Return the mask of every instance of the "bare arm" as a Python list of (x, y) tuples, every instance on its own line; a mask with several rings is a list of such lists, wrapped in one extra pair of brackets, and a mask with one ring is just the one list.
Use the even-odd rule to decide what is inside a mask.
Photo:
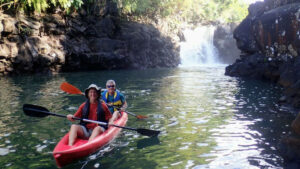
[(120, 109), (121, 111), (125, 111), (128, 106), (126, 100), (123, 105), (122, 105)]

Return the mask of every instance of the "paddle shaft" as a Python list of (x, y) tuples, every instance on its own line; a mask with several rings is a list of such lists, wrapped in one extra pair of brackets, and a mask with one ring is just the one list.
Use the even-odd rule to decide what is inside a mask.
[(137, 115), (133, 113), (126, 111), (125, 112), (133, 116), (137, 117)]
[[(78, 120), (83, 120), (85, 122), (96, 123), (102, 125), (108, 125), (108, 123), (96, 121), (92, 120), (79, 118), (75, 117), (72, 118)], [(128, 127), (119, 126), (114, 124), (110, 124), (110, 126), (112, 126), (120, 128), (132, 130), (137, 131), (137, 129)]]
[[(60, 117), (67, 118), (67, 116), (50, 112), (49, 110), (44, 107), (41, 106), (28, 104), (24, 104), (23, 106), (23, 110), (26, 115), (33, 117), (38, 117), (42, 118), (47, 116), (50, 115)], [(133, 128), (120, 126), (113, 124), (109, 124), (109, 126), (112, 126), (125, 129), (132, 130), (133, 130), (143, 135), (149, 136), (151, 137), (156, 136), (161, 132), (159, 131), (152, 130), (140, 128)], [(96, 123), (96, 124), (108, 126), (108, 123), (97, 121), (86, 119), (75, 117), (72, 118), (76, 120), (81, 120), (85, 122)]]
[[(86, 119), (75, 117), (72, 118), (76, 120), (81, 120), (85, 122), (96, 123), (100, 125), (108, 125), (108, 123), (97, 121)], [(67, 118), (67, 116), (65, 115), (57, 114), (52, 112), (40, 110), (38, 111), (49, 115), (65, 118)], [(137, 131), (137, 129), (128, 127), (119, 126), (114, 124), (110, 124), (110, 126), (112, 126), (125, 129)], [(36, 111), (36, 109), (28, 108), (25, 109), (32, 111)]]
[[(137, 117), (137, 115), (131, 112), (125, 111), (126, 110), (121, 110), (120, 106), (111, 105), (112, 107), (117, 109), (119, 111), (124, 111), (129, 114), (134, 116)], [(106, 104), (108, 107), (111, 106), (106, 103)]]
[[(137, 115), (131, 112), (125, 111), (126, 113), (131, 115), (134, 116), (139, 119), (143, 119), (148, 118), (147, 116), (139, 115)], [(116, 106), (112, 105), (112, 107), (113, 107), (120, 111), (120, 110), (119, 106)], [(108, 103), (107, 106), (109, 106)]]

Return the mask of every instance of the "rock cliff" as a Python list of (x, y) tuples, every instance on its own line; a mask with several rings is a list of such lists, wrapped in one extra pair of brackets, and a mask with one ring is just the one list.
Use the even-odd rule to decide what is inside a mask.
[(20, 14), (16, 16), (12, 16), (4, 13), (0, 13), (0, 75), (31, 73), (49, 73), (65, 71), (97, 70), (108, 69), (141, 69), (159, 67), (176, 67), (180, 62), (178, 41), (174, 40), (170, 35), (163, 34), (156, 26), (127, 21), (118, 16), (117, 7), (113, 4), (106, 6), (105, 10), (99, 8), (94, 15), (89, 15), (83, 10), (71, 15), (66, 15), (61, 11), (57, 10), (49, 14), (42, 14), (38, 16), (28, 16)]
[(236, 40), (238, 48), (242, 51), (240, 58), (236, 60), (236, 62), (226, 68), (226, 75), (233, 76), (248, 77), (265, 80), (269, 80), (278, 83), (285, 88), (284, 93), (285, 94), (280, 101), (289, 103), (296, 107), (300, 107), (300, 60), (299, 56), (300, 48), (300, 36), (299, 32), (300, 20), (300, 0), (266, 0), (263, 2), (258, 2), (252, 5), (248, 8), (249, 14), (234, 31), (234, 37)]

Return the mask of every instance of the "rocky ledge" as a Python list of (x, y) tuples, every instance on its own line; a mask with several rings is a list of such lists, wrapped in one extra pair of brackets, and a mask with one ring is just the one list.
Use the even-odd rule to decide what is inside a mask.
[(97, 15), (88, 15), (83, 11), (67, 16), (58, 10), (48, 15), (29, 17), (24, 15), (20, 15), (13, 17), (11, 15), (0, 13), (0, 75), (49, 72), (49, 73), (65, 71), (97, 70), (108, 69), (141, 69), (159, 67), (176, 67), (180, 62), (178, 41), (164, 34), (154, 26), (122, 20), (114, 11), (101, 14), (99, 10)]

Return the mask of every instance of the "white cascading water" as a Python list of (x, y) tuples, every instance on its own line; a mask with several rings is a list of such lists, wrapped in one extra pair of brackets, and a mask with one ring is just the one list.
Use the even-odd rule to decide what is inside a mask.
[(205, 65), (214, 65), (219, 63), (218, 60), (218, 52), (214, 45), (213, 44), (213, 39), (215, 28), (214, 26), (202, 26), (192, 30), (188, 29), (184, 30), (184, 34), (186, 41), (180, 44), (181, 48), (180, 52), (181, 62), (180, 66), (183, 67), (187, 67)]

